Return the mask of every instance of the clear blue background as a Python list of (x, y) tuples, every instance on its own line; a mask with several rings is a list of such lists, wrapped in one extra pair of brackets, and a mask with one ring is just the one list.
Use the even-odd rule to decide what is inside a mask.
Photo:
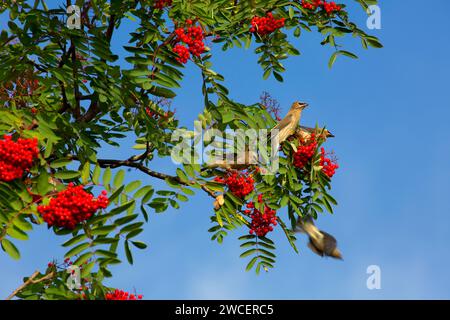
[[(235, 50), (223, 54), (219, 48), (214, 48), (215, 69), (225, 76), (232, 98), (245, 103), (255, 103), (262, 91), (269, 91), (282, 103), (284, 113), (292, 101), (299, 99), (309, 102), (311, 106), (304, 114), (303, 120), (305, 125), (325, 124), (337, 137), (327, 145), (339, 156), (340, 169), (333, 179), (333, 194), (340, 203), (333, 216), (325, 214), (318, 219), (319, 227), (337, 236), (345, 261), (319, 258), (307, 249), (305, 237), (298, 239), (301, 255), (295, 255), (279, 230), (275, 234), (278, 259), (275, 269), (259, 276), (244, 270), (247, 261), (238, 258), (241, 251), (236, 238), (243, 232), (233, 233), (221, 246), (211, 241), (207, 231), (212, 210), (211, 199), (201, 193), (178, 210), (171, 209), (163, 214), (152, 214), (142, 239), (150, 244), (148, 250), (135, 253), (135, 266), (124, 264), (114, 268), (114, 276), (109, 285), (143, 294), (148, 299), (211, 299), (222, 298), (245, 299), (369, 299), (416, 298), (435, 299), (450, 298), (449, 247), (450, 233), (450, 136), (448, 123), (450, 115), (449, 75), (450, 29), (448, 22), (449, 2), (445, 0), (423, 1), (382, 1), (382, 29), (373, 31), (383, 42), (385, 49), (364, 51), (360, 48), (358, 40), (345, 41), (346, 48), (360, 55), (360, 60), (339, 59), (331, 71), (326, 67), (332, 49), (319, 46), (320, 38), (312, 32), (294, 40), (304, 54), (287, 60), (284, 84), (270, 79), (265, 82), (252, 50)], [(23, 257), (19, 262), (10, 260), (5, 254), (0, 254), (0, 297), (6, 297), (20, 282), (22, 277), (30, 274), (36, 269), (43, 269), (52, 258), (60, 259), (64, 252), (59, 246), (62, 240), (52, 235), (42, 226), (32, 233), (30, 241), (18, 243)], [(173, 104), (183, 125), (191, 127), (196, 114), (202, 109), (201, 89), (199, 71), (189, 62), (183, 87)], [(378, 265), (381, 269), (381, 290), (371, 290), (366, 287), (366, 270), (369, 265)], [(154, 184), (153, 179), (136, 172), (129, 172), (128, 177)], [(124, 52), (118, 46), (126, 37), (125, 29), (114, 36), (117, 53)], [(363, 11), (353, 9), (353, 16), (364, 28), (365, 18)], [(154, 168), (169, 173), (174, 170), (163, 161), (158, 160)], [(128, 154), (128, 143), (121, 152), (105, 150), (106, 155)], [(0, 24), (5, 28), (6, 18)]]

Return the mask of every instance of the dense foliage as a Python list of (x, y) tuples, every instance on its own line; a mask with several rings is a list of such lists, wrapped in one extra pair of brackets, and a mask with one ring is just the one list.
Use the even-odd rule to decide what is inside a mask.
[[(156, 155), (171, 161), (170, 156), (176, 141), (171, 141), (172, 134), (179, 126), (176, 115), (170, 108), (170, 101), (180, 89), (185, 63), (197, 67), (202, 75), (203, 110), (199, 110), (196, 126), (206, 129), (271, 129), (276, 123), (277, 115), (263, 103), (244, 105), (230, 99), (223, 77), (213, 70), (211, 59), (215, 51), (256, 45), (255, 51), (264, 79), (272, 76), (280, 82), (285, 69), (281, 61), (300, 54), (291, 41), (302, 36), (302, 32), (316, 30), (324, 36), (323, 44), (336, 48), (329, 62), (330, 67), (339, 55), (357, 58), (354, 54), (341, 49), (337, 38), (349, 35), (359, 38), (364, 48), (381, 46), (376, 38), (367, 34), (350, 20), (345, 3), (309, 0), (195, 1), (112, 0), (68, 1), (50, 8), (45, 1), (31, 1), (3, 1), (0, 5), (2, 17), (9, 17), (8, 30), (2, 30), (0, 36), (0, 200), (0, 240), (3, 251), (14, 259), (21, 258), (15, 243), (19, 240), (27, 240), (29, 232), (40, 225), (48, 226), (48, 231), (67, 240), (61, 244), (68, 250), (61, 262), (54, 261), (44, 270), (24, 279), (24, 285), (11, 295), (27, 299), (139, 299), (143, 297), (103, 286), (103, 278), (112, 276), (110, 266), (121, 262), (122, 252), (131, 265), (135, 249), (144, 249), (148, 246), (137, 239), (145, 227), (150, 211), (162, 212), (172, 207), (177, 209), (197, 191), (204, 192), (216, 201), (211, 205), (212, 239), (220, 243), (229, 232), (237, 229), (241, 234), (243, 252), (241, 256), (250, 258), (247, 269), (267, 270), (275, 265), (275, 243), (268, 237), (274, 228), (282, 228), (290, 245), (297, 251), (293, 229), (298, 216), (314, 216), (323, 211), (331, 212), (336, 202), (329, 193), (336, 163), (319, 147), (326, 141), (319, 128), (312, 136), (295, 138), (282, 144), (279, 171), (273, 175), (264, 175), (256, 164), (237, 169), (211, 168), (201, 164), (182, 164), (173, 175), (152, 170), (151, 162)], [(124, 168), (132, 168), (167, 183), (169, 190), (155, 190), (154, 186), (137, 181), (126, 182)], [(119, 159), (102, 159), (100, 149), (105, 144), (121, 148), (121, 140), (135, 138), (134, 150), (121, 150), (120, 154), (130, 155)], [(128, 65), (118, 63), (117, 48), (111, 45), (115, 33), (124, 23), (136, 26), (127, 39), (118, 39), (127, 53), (124, 58)], [(77, 4), (81, 10), (80, 29), (68, 27), (66, 7)], [(69, 266), (80, 266), (81, 287), (75, 289), (66, 284), (72, 275), (66, 271)], [(356, 0), (364, 10), (376, 1)], [(285, 218), (281, 209), (287, 207)]]

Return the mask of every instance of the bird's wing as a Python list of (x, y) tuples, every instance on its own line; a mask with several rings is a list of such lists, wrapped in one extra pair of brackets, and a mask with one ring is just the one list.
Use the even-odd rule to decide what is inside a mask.
[(310, 237), (310, 240), (307, 245), (311, 250), (312, 251), (318, 255), (322, 257), (324, 256), (323, 252), (321, 251), (316, 247)]
[(327, 255), (331, 255), (333, 252), (337, 247), (337, 241), (333, 236), (328, 233), (324, 231), (320, 231), (323, 235), (323, 250)]
[(276, 129), (280, 130), (287, 126), (292, 120), (293, 115), (291, 114), (287, 114), (272, 130)]
[(297, 231), (306, 233), (310, 237), (314, 239), (319, 240), (323, 238), (323, 234), (320, 231), (315, 225), (313, 219), (310, 217), (303, 218), (303, 219), (299, 217), (297, 220)]

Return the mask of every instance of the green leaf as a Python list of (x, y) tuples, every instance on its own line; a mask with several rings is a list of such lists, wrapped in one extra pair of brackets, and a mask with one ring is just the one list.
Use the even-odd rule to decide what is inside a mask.
[(63, 242), (62, 246), (67, 247), (69, 247), (87, 238), (86, 234), (80, 234), (70, 239), (64, 243)]
[(84, 243), (80, 244), (76, 246), (67, 252), (64, 257), (67, 258), (69, 258), (80, 253), (84, 250), (88, 248), (90, 245), (89, 241)]
[(140, 186), (142, 182), (138, 180), (131, 182), (126, 186), (124, 190), (126, 193), (130, 193), (140, 187)]
[(179, 168), (177, 168), (176, 171), (177, 176), (179, 177), (181, 181), (186, 182), (190, 181), (189, 180), (187, 176), (184, 172), (184, 171)]
[(131, 224), (124, 227), (120, 230), (120, 232), (121, 234), (129, 232), (135, 229), (136, 229), (140, 228), (143, 224), (143, 222), (138, 222)]
[(52, 188), (53, 186), (49, 183), (49, 179), (50, 177), (46, 170), (40, 173), (40, 174), (37, 181), (37, 191), (39, 195), (43, 196), (47, 194)]
[(81, 179), (83, 184), (87, 184), (89, 182), (90, 174), (90, 163), (88, 162), (86, 162), (83, 166), (81, 170)]
[(147, 194), (150, 190), (153, 190), (153, 187), (148, 185), (146, 186), (145, 186), (139, 189), (134, 195), (135, 198), (140, 198)]
[(111, 180), (112, 174), (110, 167), (107, 167), (104, 171), (103, 180), (103, 184), (105, 187), (109, 184)]
[(113, 203), (120, 195), (123, 191), (125, 187), (123, 185), (115, 191), (113, 193), (109, 198), (109, 203)]
[(64, 179), (73, 179), (78, 177), (82, 174), (78, 171), (66, 170), (68, 171), (61, 171), (57, 172), (53, 175), (54, 177), (54, 178), (66, 180)]
[(92, 235), (106, 235), (110, 233), (116, 229), (116, 226), (114, 225), (110, 226), (103, 226), (92, 229), (91, 232)]
[(86, 252), (78, 257), (73, 263), (73, 264), (81, 267), (82, 265), (92, 257), (94, 253), (92, 252)]
[(97, 185), (99, 184), (99, 180), (101, 173), (101, 167), (98, 165), (97, 164), (94, 170), (92, 178), (92, 182)]
[(113, 183), (116, 188), (120, 188), (118, 187), (122, 186), (125, 176), (125, 171), (123, 170), (119, 170), (115, 176), (114, 181)]
[(341, 50), (334, 52), (330, 58), (328, 65), (330, 69), (331, 69), (334, 64), (336, 60), (339, 55), (344, 55), (353, 59), (358, 59), (358, 57), (354, 54), (350, 52)]
[(254, 256), (256, 257), (253, 257), (247, 265), (246, 270), (246, 271), (250, 271), (253, 267), (257, 261), (258, 260), (258, 256)]
[(15, 260), (21, 259), (20, 258), (20, 253), (16, 246), (13, 243), (6, 239), (3, 239), (1, 242), (1, 246), (4, 251), (12, 258)]
[(7, 234), (11, 237), (20, 240), (28, 240), (28, 236), (25, 232), (21, 230), (16, 227), (11, 227), (7, 229)]
[(50, 167), (55, 169), (63, 167), (65, 167), (71, 163), (72, 161), (72, 160), (64, 158), (60, 159), (58, 159), (54, 161), (50, 164)]
[(110, 213), (112, 215), (116, 215), (125, 211), (132, 206), (135, 202), (134, 198), (133, 200), (130, 201), (122, 205), (111, 210)]
[(145, 249), (147, 248), (147, 244), (144, 243), (140, 241), (131, 241), (134, 246), (140, 249)]
[(289, 18), (291, 19), (295, 16), (295, 12), (293, 8), (291, 7), (289, 7)]
[(124, 242), (124, 247), (126, 255), (126, 257), (127, 259), (130, 264), (133, 264), (133, 257), (131, 251), (129, 247), (129, 242), (127, 241)]
[(248, 256), (258, 252), (258, 249), (250, 249), (246, 251), (240, 255), (240, 258), (244, 258)]
[(90, 275), (91, 271), (95, 265), (95, 261), (93, 261), (85, 265), (84, 265), (81, 271), (81, 278), (85, 278)]

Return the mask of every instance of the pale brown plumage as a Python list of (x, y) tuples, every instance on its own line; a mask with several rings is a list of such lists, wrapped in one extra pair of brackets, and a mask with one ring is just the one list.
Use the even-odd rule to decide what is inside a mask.
[(337, 240), (331, 235), (324, 231), (318, 229), (315, 225), (312, 219), (310, 217), (306, 218), (298, 218), (297, 222), (296, 231), (299, 232), (303, 232), (307, 234), (309, 239), (308, 247), (315, 253), (322, 257), (327, 256), (337, 259), (342, 259), (341, 253), (337, 247)]
[(256, 152), (251, 150), (246, 146), (246, 150), (234, 155), (233, 160), (226, 160), (228, 155), (224, 155), (223, 159), (219, 159), (210, 164), (207, 165), (204, 169), (222, 168), (227, 170), (231, 169), (242, 170), (247, 168), (252, 165), (256, 165), (258, 162), (258, 156)]
[(224, 204), (225, 203), (224, 196), (222, 193), (221, 195), (217, 196), (215, 200), (213, 205), (215, 210), (219, 210)]
[(294, 135), (303, 141), (306, 141), (310, 139), (312, 133), (316, 133), (316, 135), (320, 136), (323, 140), (334, 137), (334, 136), (331, 132), (324, 128), (314, 128), (302, 126), (299, 126), (296, 131)]
[[(278, 137), (278, 143), (280, 144), (286, 140), (289, 137), (295, 133), (300, 121), (302, 111), (309, 105), (306, 103), (298, 102), (294, 102), (286, 116), (273, 128), (271, 132), (273, 132), (275, 137)], [(278, 134), (276, 134), (274, 130), (278, 130)]]

